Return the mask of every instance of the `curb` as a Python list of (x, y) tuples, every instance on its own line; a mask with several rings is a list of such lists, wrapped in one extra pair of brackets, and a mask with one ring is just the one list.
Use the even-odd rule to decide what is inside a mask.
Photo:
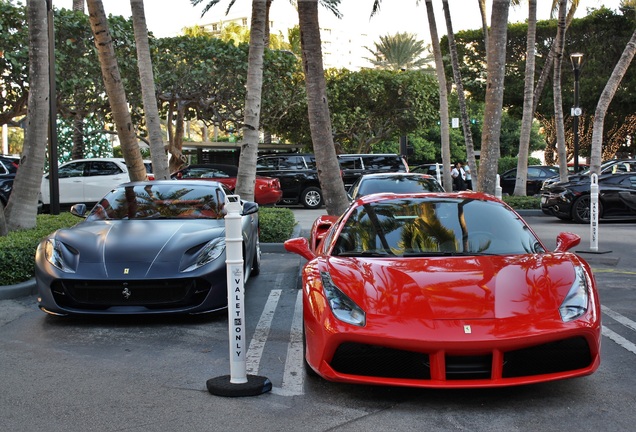
[(35, 278), (32, 278), (24, 282), (18, 284), (5, 286), (0, 286), (0, 300), (14, 299), (16, 298), (28, 296), (36, 294), (37, 290), (36, 285)]

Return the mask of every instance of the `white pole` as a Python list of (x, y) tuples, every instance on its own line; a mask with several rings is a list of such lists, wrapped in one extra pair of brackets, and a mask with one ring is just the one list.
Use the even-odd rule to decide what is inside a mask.
[(598, 182), (598, 175), (592, 172), (590, 180), (591, 184), (590, 185), (590, 250), (595, 252), (598, 251), (598, 193), (599, 189)]
[(498, 173), (496, 176), (496, 182), (495, 195), (498, 199), (502, 199), (502, 189), (500, 183), (500, 176)]
[(8, 137), (8, 127), (6, 124), (2, 126), (2, 154), (9, 154)]
[(228, 299), (228, 317), (230, 360), (230, 384), (243, 384), (248, 382), (246, 371), (246, 346), (244, 300), (244, 265), (242, 253), (242, 235), (241, 222), (242, 204), (238, 195), (229, 195), (226, 200), (226, 206), (227, 213), (225, 217), (226, 235), (226, 256)]

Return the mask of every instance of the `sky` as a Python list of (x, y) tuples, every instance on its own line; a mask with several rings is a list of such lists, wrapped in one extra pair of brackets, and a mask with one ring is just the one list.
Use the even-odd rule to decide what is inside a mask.
[[(380, 11), (373, 18), (369, 18), (373, 0), (342, 0), (340, 10), (344, 17), (339, 21), (321, 6), (319, 11), (321, 23), (336, 27), (370, 35), (375, 41), (381, 36), (404, 32), (413, 33), (426, 42), (430, 44), (430, 36), (424, 1), (408, 0), (383, 0)], [(190, 0), (145, 0), (145, 10), (148, 29), (158, 37), (165, 37), (179, 35), (183, 27), (219, 21), (224, 18), (229, 0), (222, 0), (201, 19), (202, 6), (192, 7)], [(477, 0), (449, 0), (454, 31), (481, 28), (481, 23)], [(292, 24), (297, 24), (297, 14), (288, 0), (275, 0), (272, 4), (271, 17), (280, 16)], [(131, 15), (129, 0), (102, 0), (107, 14), (123, 15), (127, 17)], [(584, 16), (588, 8), (597, 8), (604, 5), (611, 9), (617, 10), (620, 0), (580, 0), (577, 17)], [(527, 2), (522, 0), (520, 6), (510, 7), (509, 22), (524, 22), (527, 16)], [(446, 34), (441, 0), (433, 0), (435, 11), (439, 36)], [(537, 0), (538, 19), (549, 19), (551, 0)], [(251, 0), (237, 0), (232, 11), (250, 10)], [(72, 8), (72, 0), (52, 0), (56, 8)]]

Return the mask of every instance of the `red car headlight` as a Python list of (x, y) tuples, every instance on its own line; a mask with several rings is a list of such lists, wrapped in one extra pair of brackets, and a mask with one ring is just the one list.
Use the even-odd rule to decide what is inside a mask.
[(366, 314), (358, 305), (341, 291), (333, 282), (329, 273), (321, 272), (321, 278), (325, 296), (328, 301), (331, 310), (335, 317), (344, 322), (357, 326), (364, 327), (366, 323)]
[(575, 268), (576, 277), (569, 291), (559, 309), (563, 322), (568, 322), (576, 319), (583, 315), (588, 309), (589, 286), (584, 272), (581, 266)]

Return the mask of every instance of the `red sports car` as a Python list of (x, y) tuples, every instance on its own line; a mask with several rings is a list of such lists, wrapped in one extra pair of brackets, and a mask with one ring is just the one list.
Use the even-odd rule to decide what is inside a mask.
[(601, 313), (594, 277), (588, 264), (576, 254), (566, 251), (579, 243), (581, 238), (571, 233), (558, 234), (556, 251), (548, 251), (539, 238), (517, 213), (500, 200), (482, 193), (373, 194), (356, 200), (341, 217), (322, 216), (313, 225), (310, 240), (298, 238), (285, 242), (286, 250), (299, 254), (308, 260), (302, 272), (305, 349), (305, 361), (308, 373), (317, 374), (328, 380), (352, 383), (420, 387), (491, 387), (519, 385), (589, 375), (599, 367), (600, 359)]
[[(213, 180), (225, 184), (232, 192), (235, 189), (237, 180), (238, 170), (237, 166), (222, 164), (199, 164), (188, 166), (172, 174), (171, 178), (175, 179), (202, 180)], [(256, 176), (256, 182), (254, 192), (254, 201), (263, 206), (277, 204), (281, 199), (283, 193), (281, 189), (279, 180), (276, 178), (261, 176)]]

